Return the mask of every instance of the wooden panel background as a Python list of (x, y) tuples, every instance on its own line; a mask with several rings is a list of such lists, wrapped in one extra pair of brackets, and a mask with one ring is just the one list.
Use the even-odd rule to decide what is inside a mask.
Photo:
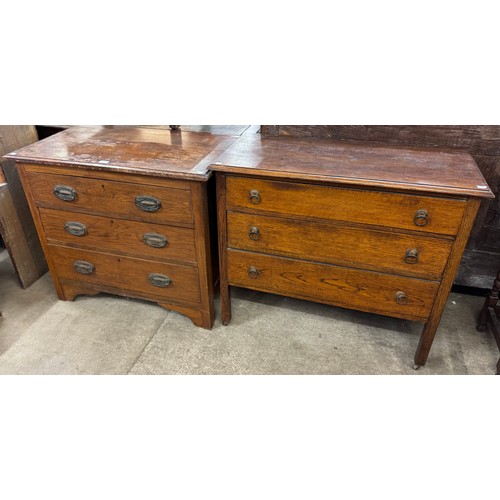
[(1, 199), (1, 225), (0, 230), (20, 284), (24, 288), (28, 287), (47, 271), (47, 266), (23, 188), (14, 161), (1, 158), (5, 154), (39, 140), (34, 126), (4, 126), (0, 125), (0, 169), (5, 177), (7, 184), (3, 191)]
[(471, 153), (490, 187), (496, 196), (494, 200), (483, 200), (479, 211), (459, 269), (454, 284), (490, 289), (492, 280), (500, 267), (500, 207), (498, 194), (500, 190), (500, 126), (494, 125), (483, 126), (479, 125), (411, 126), (379, 126), (308, 125), (262, 125), (261, 135), (276, 136), (317, 137), (343, 141), (358, 141), (376, 144), (384, 144), (465, 150)]

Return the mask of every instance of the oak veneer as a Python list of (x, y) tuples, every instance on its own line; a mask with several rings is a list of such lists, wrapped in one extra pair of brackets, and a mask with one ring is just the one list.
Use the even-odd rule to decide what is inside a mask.
[(276, 126), (261, 126), (261, 133), (279, 136), (303, 136), (327, 138), (335, 141), (366, 142), (371, 144), (409, 146), (439, 150), (466, 151), (472, 155), (486, 181), (496, 196), (496, 199), (483, 199), (475, 221), (455, 279), (454, 284), (490, 289), (491, 277), (497, 272), (500, 259), (500, 205), (499, 201), (500, 183), (500, 125), (408, 125), (404, 126), (364, 125), (278, 125)]
[(212, 271), (207, 186), (211, 173), (206, 169), (237, 137), (231, 136), (129, 127), (75, 127), (7, 155), (16, 161), (58, 296), (62, 300), (73, 300), (77, 295), (104, 292), (154, 301), (163, 307), (185, 314), (198, 326), (210, 329), (214, 322), (213, 284), (217, 274)]
[(425, 323), (415, 357), (415, 369), (425, 364), (456, 272), (481, 199), (493, 196), (471, 156), (461, 153), (337, 143), (315, 139), (296, 139), (246, 136), (239, 139), (222, 154), (212, 168), (217, 171), (217, 189), (222, 323), (227, 325), (231, 319), (230, 286), (238, 286), (372, 312)]

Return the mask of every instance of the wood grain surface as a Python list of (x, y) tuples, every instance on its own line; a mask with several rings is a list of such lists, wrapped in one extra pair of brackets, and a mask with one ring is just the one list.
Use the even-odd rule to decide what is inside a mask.
[(402, 190), (487, 197), (494, 197), (471, 155), (465, 152), (436, 151), (428, 149), (396, 147), (333, 141), (314, 138), (263, 137), (257, 134), (239, 137), (218, 159), (212, 168), (227, 172), (244, 172), (251, 175), (252, 170), (256, 172), (265, 171), (267, 176), (348, 184), (359, 186), (390, 188)]
[[(192, 267), (125, 257), (93, 251), (49, 245), (49, 250), (54, 262), (57, 274), (62, 279), (102, 285), (109, 285), (123, 290), (124, 294), (129, 291), (131, 297), (140, 292), (156, 297), (158, 301), (166, 301), (174, 299), (189, 303), (199, 303), (200, 295), (197, 269)], [(151, 272), (165, 275), (172, 279), (171, 285), (166, 288), (160, 288), (148, 283), (148, 276)], [(87, 261), (95, 266), (95, 270), (89, 275), (78, 273), (73, 266), (74, 262), (79, 260)]]
[(26, 162), (53, 165), (72, 165), (76, 168), (133, 173), (182, 179), (200, 180), (207, 179), (210, 174), (208, 168), (217, 158), (238, 136), (234, 135), (215, 135), (207, 133), (188, 132), (135, 127), (100, 127), (72, 127), (36, 143), (11, 153), (8, 157)]
[[(30, 190), (38, 207), (52, 208), (67, 211), (75, 211), (156, 223), (174, 224), (178, 223), (192, 225), (193, 220), (190, 191), (185, 189), (164, 188), (156, 186), (140, 185), (124, 182), (103, 180), (96, 178), (90, 178), (28, 172), (27, 177)], [(135, 198), (140, 195), (145, 195), (154, 197), (161, 201), (162, 207), (156, 212), (146, 212), (136, 207)], [(74, 201), (64, 201), (56, 197), (53, 192), (55, 186), (63, 185), (73, 188), (78, 195)]]
[(19, 282), (22, 288), (27, 288), (41, 276), (47, 272), (47, 264), (44, 257), (42, 248), (15, 162), (11, 159), (1, 157), (4, 155), (39, 140), (34, 126), (12, 126), (0, 125), (0, 178), (4, 177), (7, 187), (8, 194), (4, 192), (4, 202), (9, 206), (2, 210), (4, 229), (2, 235)]
[[(227, 208), (232, 209), (249, 209), (254, 211), (281, 214), (291, 214), (301, 217), (313, 217), (411, 230), (427, 233), (435, 233), (447, 235), (455, 235), (460, 225), (465, 207), (465, 199), (460, 200), (375, 191), (306, 184), (297, 182), (286, 182), (248, 177), (227, 176), (226, 182), (227, 190)], [(424, 209), (429, 213), (429, 223), (425, 226), (417, 226), (414, 222), (416, 211)], [(252, 190), (258, 191), (261, 203), (253, 204), (249, 195)]]
[[(229, 284), (298, 298), (309, 299), (334, 305), (407, 319), (426, 320), (431, 310), (439, 286), (438, 282), (383, 274), (298, 260), (228, 249), (227, 254), (227, 268)], [(404, 292), (408, 300), (407, 305), (400, 305), (396, 300), (397, 292)], [(257, 269), (258, 277), (254, 278), (249, 276), (250, 267)]]
[[(435, 280), (439, 279), (447, 262), (453, 242), (447, 239), (431, 238), (417, 234), (400, 234), (378, 230), (345, 226), (317, 221), (302, 221), (286, 218), (273, 217), (228, 211), (227, 216), (228, 246), (231, 248), (291, 257), (358, 268), (375, 270), (387, 273), (413, 276)], [(408, 250), (416, 250), (418, 254), (418, 262), (410, 264), (405, 262), (405, 255)], [(255, 233), (249, 234), (253, 227)]]
[[(68, 212), (41, 208), (40, 214), (47, 241), (51, 244), (61, 244), (88, 249), (97, 248), (101, 250), (126, 255), (146, 257), (150, 259), (182, 261), (196, 265), (196, 260), (194, 229), (133, 221), (115, 218), (104, 217), (80, 213)], [(167, 244), (160, 248), (150, 246), (145, 243), (144, 234), (153, 233), (165, 236)], [(76, 236), (65, 231), (65, 224), (70, 221), (84, 224), (87, 232), (81, 236)]]
[(480, 171), (496, 197), (492, 199), (483, 199), (458, 271), (455, 280), (455, 284), (470, 286), (488, 289), (497, 271), (500, 260), (500, 207), (499, 196), (500, 190), (500, 125), (434, 125), (402, 126), (366, 125), (274, 125), (261, 127), (261, 133), (277, 136), (315, 137), (337, 141), (356, 142), (360, 141), (376, 145), (406, 146), (437, 149), (451, 149), (470, 153), (476, 162)]

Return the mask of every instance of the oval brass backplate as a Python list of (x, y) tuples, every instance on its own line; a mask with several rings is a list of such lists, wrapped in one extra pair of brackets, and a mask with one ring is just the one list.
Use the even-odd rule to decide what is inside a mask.
[(75, 236), (83, 236), (87, 234), (87, 227), (82, 223), (74, 221), (67, 221), (64, 225), (64, 230), (68, 233)]

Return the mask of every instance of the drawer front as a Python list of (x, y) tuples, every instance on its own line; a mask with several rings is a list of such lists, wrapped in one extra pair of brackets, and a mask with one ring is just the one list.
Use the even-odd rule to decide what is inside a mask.
[(226, 176), (227, 204), (229, 209), (245, 208), (254, 211), (327, 219), (426, 232), (448, 235), (455, 235), (460, 225), (466, 204), (465, 200), (459, 200), (376, 191), (361, 190), (279, 181), (274, 181), (243, 177)]
[(158, 301), (176, 300), (193, 303), (200, 303), (200, 289), (197, 269), (193, 267), (162, 263), (71, 248), (49, 245), (49, 250), (53, 260), (58, 278), (119, 289), (125, 292), (130, 291), (131, 295), (142, 294), (158, 297)]
[(195, 241), (193, 229), (132, 221), (115, 218), (109, 218), (80, 213), (60, 211), (41, 208), (39, 210), (48, 243), (59, 243), (94, 248), (112, 252), (116, 251), (127, 254), (135, 254), (142, 257), (178, 260), (184, 262), (196, 263)]
[(227, 250), (227, 267), (229, 284), (289, 296), (322, 302), (334, 305), (407, 319), (418, 320), (427, 320), (439, 286), (438, 282), (402, 277), (323, 264), (317, 264), (291, 259), (235, 250)]
[(292, 257), (341, 265), (367, 268), (384, 272), (423, 277), (429, 279), (439, 279), (446, 265), (452, 245), (452, 241), (417, 234), (411, 235), (341, 226), (320, 222), (307, 222), (275, 217), (235, 212), (227, 212), (227, 222), (228, 246), (232, 248)]
[(26, 172), (29, 185), (37, 206), (69, 211), (85, 212), (100, 215), (125, 218), (156, 223), (182, 223), (191, 224), (193, 220), (190, 190), (168, 188), (97, 179), (60, 175)]

